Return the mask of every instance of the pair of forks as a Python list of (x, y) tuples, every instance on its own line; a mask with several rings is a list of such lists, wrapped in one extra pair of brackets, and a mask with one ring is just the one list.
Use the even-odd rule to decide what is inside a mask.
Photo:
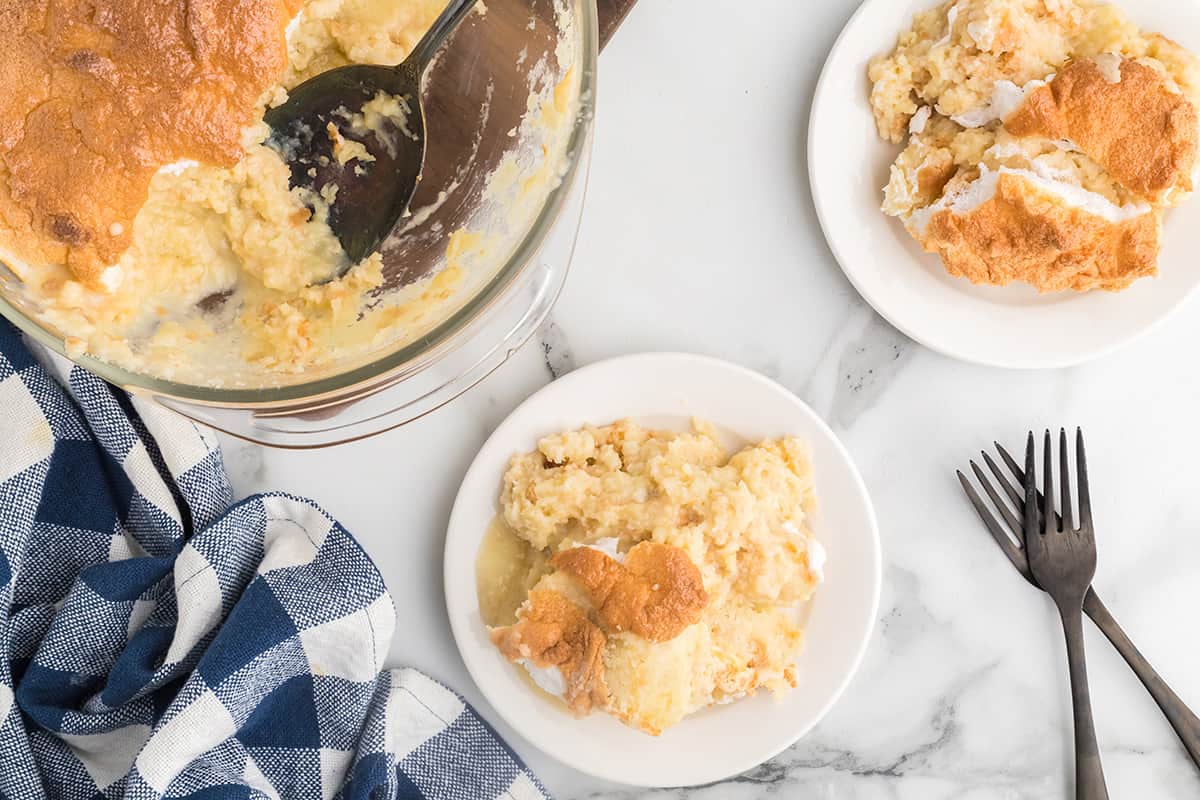
[[(1032, 431), (1028, 436), (1024, 469), (999, 443), (994, 444), (1007, 470), (1001, 468), (986, 451), (981, 454), (994, 479), (994, 483), (974, 460), (970, 467), (997, 511), (993, 514), (964, 473), (957, 473), (964, 490), (1000, 548), (1025, 580), (1049, 594), (1059, 610), (1065, 634), (1073, 705), (1076, 800), (1107, 800), (1108, 796), (1092, 715), (1083, 637), (1083, 613), (1091, 618), (1137, 675), (1176, 732), (1193, 761), (1200, 767), (1200, 721), (1159, 675), (1123, 631), (1091, 586), (1096, 566), (1096, 547), (1082, 430), (1076, 433), (1076, 477), (1079, 512), (1078, 527), (1073, 514), (1067, 435), (1062, 429), (1059, 438), (1060, 512), (1055, 512), (1052, 443), (1050, 431), (1045, 431), (1042, 492), (1037, 491), (1035, 440)], [(1020, 492), (1010, 479), (1010, 474), (1021, 487)]]

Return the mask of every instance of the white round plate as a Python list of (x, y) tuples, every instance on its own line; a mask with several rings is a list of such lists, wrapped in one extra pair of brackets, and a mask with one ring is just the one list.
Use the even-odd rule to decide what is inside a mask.
[[(881, 558), (875, 516), (862, 479), (838, 439), (812, 410), (781, 386), (749, 370), (710, 358), (676, 354), (643, 354), (614, 359), (577, 370), (533, 395), (499, 426), (476, 457), (461, 486), (450, 520), (445, 553), (445, 588), (452, 632), (471, 676), (499, 715), (531, 744), (573, 768), (604, 779), (641, 786), (680, 786), (714, 782), (750, 769), (786, 749), (818, 722), (842, 693), (863, 656), (876, 617), (880, 584)], [(652, 427), (685, 430), (693, 416), (715, 423), (730, 448), (784, 435), (798, 435), (812, 446), (818, 505), (812, 528), (829, 553), (826, 580), (808, 606), (806, 644), (798, 661), (799, 687), (778, 699), (766, 693), (693, 715), (656, 738), (637, 731), (600, 712), (576, 720), (561, 703), (536, 691), (491, 645), (477, 604), (475, 560), (484, 532), (497, 512), (502, 476), (512, 455), (533, 450), (541, 437), (561, 431), (628, 418)]]
[[(810, 122), (808, 163), (815, 206), (830, 247), (851, 282), (876, 311), (910, 337), (935, 350), (962, 360), (1009, 368), (1058, 368), (1097, 358), (1144, 333), (1174, 310), (1200, 285), (1200, 197), (1168, 213), (1158, 277), (1140, 280), (1122, 293), (1095, 292), (1040, 295), (1029, 286), (978, 287), (946, 273), (938, 256), (923, 252), (898, 221), (880, 212), (889, 166), (901, 149), (879, 138), (868, 101), (870, 85), (866, 74), (869, 60), (894, 48), (898, 34), (910, 26), (913, 12), (937, 6), (936, 0), (866, 0), (844, 29), (827, 60), (815, 94)], [(1190, 49), (1200, 52), (1200, 5), (1194, 0), (1129, 0), (1119, 3), (1135, 22), (1149, 31), (1163, 31)], [(1182, 13), (1185, 5), (1193, 6), (1197, 13)]]

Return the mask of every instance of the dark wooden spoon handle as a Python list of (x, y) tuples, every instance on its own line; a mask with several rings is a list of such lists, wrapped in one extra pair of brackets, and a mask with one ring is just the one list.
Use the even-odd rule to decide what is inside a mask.
[(597, 0), (597, 5), (599, 24), (600, 47), (602, 51), (637, 0)]

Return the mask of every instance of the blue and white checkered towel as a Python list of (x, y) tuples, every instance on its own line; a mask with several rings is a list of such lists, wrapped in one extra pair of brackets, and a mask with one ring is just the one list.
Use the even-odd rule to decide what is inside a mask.
[(414, 670), (382, 670), (395, 624), (395, 609), (376, 568), (347, 531), (310, 502), (285, 495), (258, 496), (231, 506), (231, 493), (214, 438), (181, 418), (133, 400), (84, 371), (49, 357), (43, 367), (8, 322), (0, 320), (0, 669), (0, 796), (3, 800), (122, 798), (387, 798), (455, 800), (543, 800), (547, 794), (502, 741), (453, 693)]

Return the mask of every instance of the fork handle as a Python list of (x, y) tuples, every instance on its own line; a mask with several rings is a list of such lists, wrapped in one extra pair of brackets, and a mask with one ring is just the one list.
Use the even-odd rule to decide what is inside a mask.
[(1081, 605), (1060, 607), (1067, 650), (1072, 698), (1075, 748), (1076, 800), (1109, 800), (1099, 749), (1095, 733), (1087, 674)]
[(1094, 591), (1090, 590), (1084, 598), (1083, 610), (1093, 621), (1131, 668), (1145, 687), (1177, 734), (1194, 763), (1200, 768), (1200, 720), (1157, 672), (1129, 638)]

